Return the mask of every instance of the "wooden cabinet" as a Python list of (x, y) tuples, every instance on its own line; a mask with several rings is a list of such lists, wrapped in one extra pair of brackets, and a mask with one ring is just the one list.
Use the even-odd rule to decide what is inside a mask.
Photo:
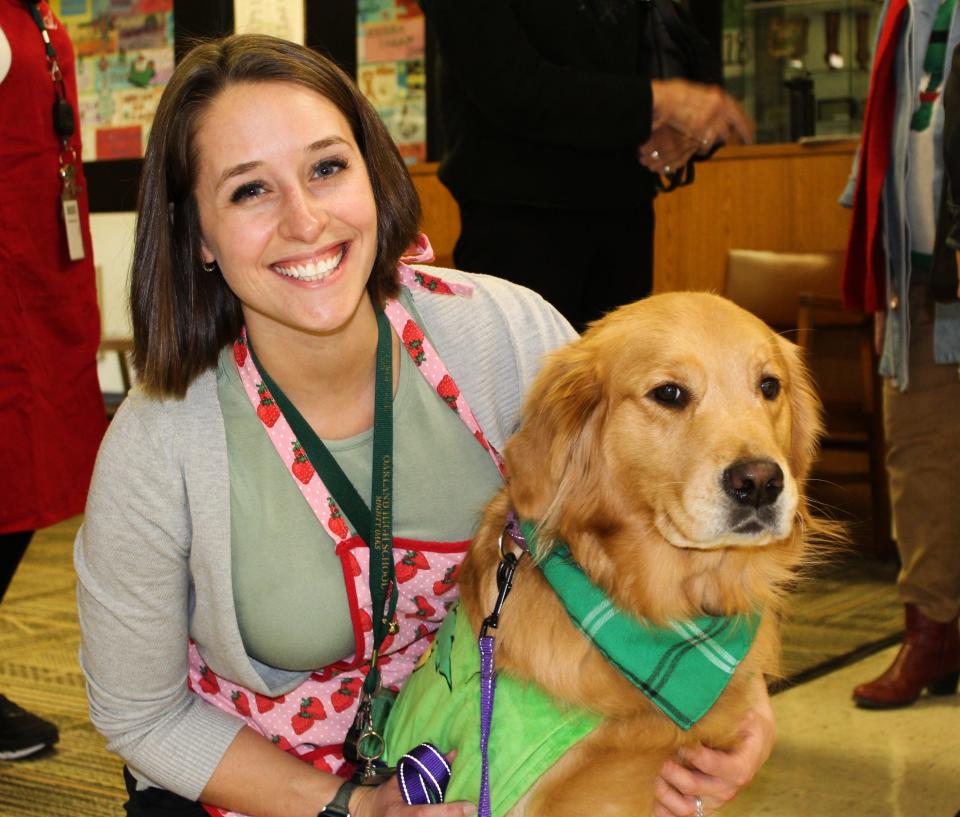
[(849, 140), (835, 143), (793, 144), (727, 147), (720, 150), (711, 160), (697, 165), (694, 184), (657, 198), (655, 205), (656, 216), (654, 288), (656, 292), (691, 289), (722, 290), (728, 249), (736, 248), (802, 252), (846, 249), (851, 212), (838, 204), (850, 171), (857, 143)]

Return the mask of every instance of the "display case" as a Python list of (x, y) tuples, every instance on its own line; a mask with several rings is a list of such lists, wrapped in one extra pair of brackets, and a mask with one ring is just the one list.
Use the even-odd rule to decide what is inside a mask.
[(812, 139), (857, 138), (861, 127), (872, 62), (876, 23), (881, 6), (880, 0), (724, 0), (723, 59), (727, 90), (741, 101), (757, 124), (757, 143), (776, 143)]

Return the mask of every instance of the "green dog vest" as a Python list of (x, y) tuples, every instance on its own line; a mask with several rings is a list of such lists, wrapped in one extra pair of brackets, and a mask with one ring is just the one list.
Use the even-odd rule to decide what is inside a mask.
[[(392, 767), (404, 753), (422, 742), (430, 742), (445, 752), (457, 749), (445, 800), (478, 802), (481, 773), (480, 736), (480, 665), (476, 639), (467, 619), (454, 607), (448, 614), (431, 647), (404, 686), (390, 714), (385, 732), (386, 750), (385, 759)], [(499, 672), (489, 745), (492, 817), (503, 816), (568, 749), (589, 734), (602, 719), (587, 710), (561, 707), (538, 688)]]

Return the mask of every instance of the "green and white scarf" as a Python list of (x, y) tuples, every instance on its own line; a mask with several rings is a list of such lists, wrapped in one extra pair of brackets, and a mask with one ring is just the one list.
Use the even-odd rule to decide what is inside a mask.
[[(737, 667), (749, 651), (760, 623), (760, 612), (731, 616), (703, 616), (687, 621), (677, 621), (662, 629), (619, 610), (602, 590), (595, 586), (572, 558), (567, 544), (559, 543), (536, 563), (577, 627), (617, 668), (632, 683), (682, 729), (687, 730), (706, 714), (725, 689)], [(536, 559), (536, 536), (534, 523), (523, 520), (521, 528), (531, 555)]]

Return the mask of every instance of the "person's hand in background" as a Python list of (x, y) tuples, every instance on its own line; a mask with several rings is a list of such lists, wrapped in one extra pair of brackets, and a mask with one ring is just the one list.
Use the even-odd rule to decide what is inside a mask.
[(670, 125), (660, 125), (651, 135), (648, 141), (638, 148), (638, 162), (652, 172), (669, 174), (683, 168), (691, 157), (701, 151), (701, 144), (695, 139), (686, 135)]
[(736, 100), (717, 86), (700, 84), (678, 79), (651, 81), (653, 96), (653, 123), (651, 139), (665, 124), (698, 143), (698, 152), (706, 153), (718, 144), (751, 143), (754, 137), (753, 123)]

